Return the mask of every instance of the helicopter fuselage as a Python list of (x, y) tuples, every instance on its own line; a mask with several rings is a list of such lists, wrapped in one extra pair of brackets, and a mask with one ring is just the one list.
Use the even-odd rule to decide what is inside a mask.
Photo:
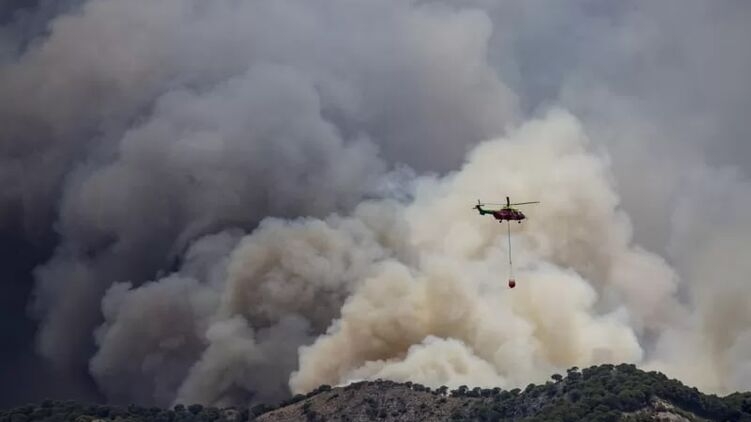
[(516, 209), (508, 207), (505, 207), (499, 210), (488, 210), (478, 207), (478, 209), (482, 215), (489, 214), (491, 215), (500, 222), (505, 220), (510, 221), (518, 221), (520, 222), (526, 218), (524, 214), (520, 211)]
[(503, 220), (516, 221), (520, 221), (526, 218), (522, 212), (512, 208), (504, 208), (492, 212), (493, 217), (502, 222)]

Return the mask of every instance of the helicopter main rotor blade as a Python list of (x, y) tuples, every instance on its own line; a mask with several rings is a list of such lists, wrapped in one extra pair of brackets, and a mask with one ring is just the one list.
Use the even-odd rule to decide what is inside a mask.
[(520, 205), (531, 204), (540, 203), (540, 201), (533, 201), (529, 202), (515, 203), (509, 204), (512, 205)]

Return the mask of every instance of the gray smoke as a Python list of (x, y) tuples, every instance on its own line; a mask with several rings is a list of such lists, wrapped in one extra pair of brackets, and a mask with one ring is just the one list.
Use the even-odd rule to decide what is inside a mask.
[[(3, 208), (32, 229), (57, 214), (56, 226), (62, 240), (53, 259), (38, 270), (36, 309), (43, 321), (39, 337), (42, 353), (65, 365), (86, 358), (91, 330), (99, 319), (98, 300), (112, 281), (132, 281), (138, 285), (161, 268), (170, 267), (192, 238), (233, 225), (250, 228), (265, 215), (317, 215), (351, 206), (358, 197), (372, 189), (384, 167), (380, 154), (425, 168), (445, 167), (462, 154), (463, 146), (496, 130), (510, 112), (505, 89), (482, 59), (490, 24), (479, 12), (453, 13), (442, 8), (389, 4), (343, 4), (331, 11), (295, 2), (276, 4), (217, 2), (207, 7), (199, 2), (174, 1), (123, 5), (114, 1), (87, 2), (80, 12), (54, 20), (50, 36), (2, 71), (2, 84), (11, 99), (2, 111), (8, 148), (16, 149), (3, 161), (3, 185), (20, 187), (4, 193)], [(357, 26), (362, 41), (329, 36), (330, 25)], [(454, 44), (449, 51), (432, 43), (435, 33), (448, 37)], [(426, 164), (423, 151), (429, 147), (435, 152)], [(444, 72), (452, 72), (452, 82), (444, 84)], [(387, 61), (377, 51), (391, 55)], [(445, 34), (445, 25), (456, 29)]]
[[(425, 2), (338, 0), (318, 4), (302, 1), (143, 1), (90, 0), (40, 5), (16, 15), (0, 32), (0, 169), (0, 229), (22, 227), (28, 239), (38, 238), (53, 227), (59, 239), (53, 257), (37, 268), (32, 310), (39, 323), (38, 352), (62, 368), (86, 368), (110, 401), (147, 403), (197, 402), (227, 404), (276, 399), (317, 386), (380, 377), (426, 383), (516, 386), (543, 379), (552, 371), (606, 361), (627, 361), (658, 369), (715, 392), (751, 387), (751, 349), (744, 246), (749, 240), (748, 120), (750, 57), (745, 46), (751, 9), (743, 3), (680, 3), (671, 8), (647, 2), (604, 6), (589, 2)], [(504, 196), (541, 201), (515, 236), (520, 287), (508, 293), (502, 289), (507, 269), (503, 227), (469, 210), (476, 198), (498, 201)]]

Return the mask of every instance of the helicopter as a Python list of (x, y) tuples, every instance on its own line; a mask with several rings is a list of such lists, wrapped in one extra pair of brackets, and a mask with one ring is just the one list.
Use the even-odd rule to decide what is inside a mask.
[[(539, 203), (539, 201), (516, 203), (510, 203), (510, 199), (507, 195), (505, 205), (496, 203), (481, 203), (479, 199), (477, 204), (472, 209), (477, 209), (481, 216), (482, 215), (490, 214), (501, 223), (505, 220), (508, 221), (516, 221), (520, 223), (527, 217), (518, 209), (511, 207), (514, 206)], [(504, 206), (498, 210), (493, 210), (483, 209), (482, 207), (489, 205)]]
[[(477, 209), (480, 215), (490, 214), (501, 223), (505, 220), (507, 223), (508, 245), (509, 267), (509, 275), (508, 284), (509, 288), (513, 288), (517, 285), (513, 274), (513, 268), (511, 254), (511, 238), (510, 221), (516, 221), (520, 224), (526, 217), (522, 212), (511, 206), (514, 206), (539, 203), (539, 201), (516, 203), (511, 203), (509, 198), (507, 195), (505, 206), (502, 204), (481, 203), (479, 199), (477, 204), (471, 208)], [(492, 210), (482, 208), (488, 205), (493, 205), (502, 206), (502, 208), (498, 210)]]

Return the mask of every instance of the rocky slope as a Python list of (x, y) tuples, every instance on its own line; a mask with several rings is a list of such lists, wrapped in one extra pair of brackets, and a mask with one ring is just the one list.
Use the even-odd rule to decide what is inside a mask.
[(449, 392), (445, 387), (434, 391), (415, 384), (401, 384), (385, 381), (356, 383), (346, 387), (319, 391), (306, 397), (297, 397), (258, 417), (258, 421), (370, 421), (471, 420), (486, 421), (509, 420), (547, 421), (686, 420), (751, 421), (751, 393), (737, 393), (723, 398), (704, 394), (656, 372), (644, 372), (631, 365), (603, 365), (582, 370), (571, 368), (565, 377), (556, 374), (544, 385), (529, 385), (523, 390), (504, 391), (500, 389), (460, 388)]

